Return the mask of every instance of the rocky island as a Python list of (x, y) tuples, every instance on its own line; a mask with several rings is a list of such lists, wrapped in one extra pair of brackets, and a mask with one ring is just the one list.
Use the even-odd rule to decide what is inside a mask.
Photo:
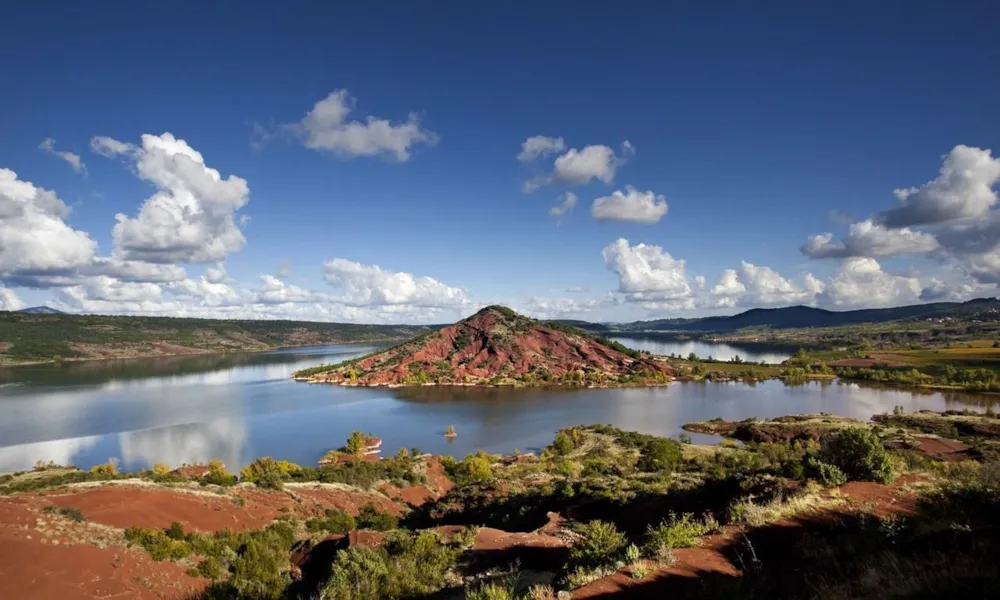
[(427, 333), (397, 346), (357, 359), (333, 365), (324, 365), (294, 373), (296, 379), (313, 382), (363, 386), (398, 385), (565, 385), (601, 387), (663, 385), (672, 379), (673, 371), (669, 365), (615, 342), (596, 337), (581, 330), (556, 323), (536, 321), (502, 306), (489, 306), (469, 317), (447, 327)]

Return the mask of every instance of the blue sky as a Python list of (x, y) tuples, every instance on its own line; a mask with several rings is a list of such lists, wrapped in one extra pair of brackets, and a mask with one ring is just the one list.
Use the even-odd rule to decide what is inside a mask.
[[(11, 172), (0, 186), (0, 308), (47, 303), (69, 311), (368, 321), (443, 321), (498, 301), (535, 315), (610, 320), (730, 313), (753, 306), (805, 304), (841, 309), (993, 295), (1000, 276), (1000, 221), (994, 213), (1000, 164), (989, 152), (1000, 135), (1000, 47), (994, 42), (1000, 7), (985, 1), (952, 6), (937, 2), (741, 3), (505, 3), (501, 6), (412, 3), (408, 6), (243, 2), (131, 6), (43, 1), (12, 6), (0, 48), (0, 75), (8, 83), (0, 99), (0, 168)], [(548, 149), (529, 160), (521, 144), (538, 135)], [(218, 171), (221, 186), (198, 187), (207, 167)], [(576, 204), (558, 217), (549, 214), (570, 192)], [(898, 219), (885, 211), (908, 206)], [(545, 182), (526, 194), (526, 181)]]

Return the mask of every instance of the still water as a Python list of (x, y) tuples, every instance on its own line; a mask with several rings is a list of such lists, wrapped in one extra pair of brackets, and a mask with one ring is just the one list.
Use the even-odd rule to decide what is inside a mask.
[[(996, 397), (902, 391), (835, 383), (786, 386), (776, 380), (753, 386), (731, 383), (676, 383), (666, 387), (642, 389), (564, 390), (541, 389), (519, 390), (425, 387), (413, 389), (365, 389), (293, 382), (288, 377), (296, 369), (348, 359), (372, 351), (372, 347), (352, 345), (294, 349), (268, 353), (146, 359), (0, 369), (0, 471), (27, 469), (39, 459), (87, 467), (116, 456), (128, 471), (147, 467), (157, 460), (174, 465), (220, 458), (233, 470), (264, 454), (311, 465), (328, 449), (341, 445), (351, 430), (358, 429), (383, 437), (385, 453), (404, 447), (460, 456), (480, 448), (493, 452), (538, 449), (551, 441), (556, 429), (573, 424), (607, 423), (653, 434), (676, 436), (684, 423), (716, 417), (736, 419), (822, 411), (865, 419), (899, 405), (914, 409), (976, 408), (983, 411)], [(460, 435), (450, 442), (441, 435), (449, 423)]]
[(724, 343), (705, 342), (689, 340), (679, 341), (668, 336), (645, 334), (637, 337), (611, 337), (611, 339), (618, 341), (627, 346), (660, 355), (670, 355), (675, 354), (686, 358), (692, 352), (701, 358), (712, 358), (716, 360), (729, 361), (738, 356), (744, 361), (750, 362), (776, 364), (791, 358), (796, 349), (782, 348), (778, 349), (758, 344), (736, 345)]

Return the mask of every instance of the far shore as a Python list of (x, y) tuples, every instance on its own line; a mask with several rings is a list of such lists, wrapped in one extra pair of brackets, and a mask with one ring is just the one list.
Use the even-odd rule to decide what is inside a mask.
[(125, 356), (91, 357), (82, 358), (78, 357), (69, 357), (58, 360), (46, 360), (12, 361), (0, 362), (0, 369), (38, 365), (53, 365), (65, 363), (100, 362), (108, 362), (122, 360), (149, 359), (157, 358), (206, 356), (236, 354), (254, 354), (270, 352), (285, 349), (314, 347), (330, 345), (360, 345), (398, 342), (406, 338), (384, 338), (378, 339), (347, 341), (334, 341), (318, 344), (314, 343), (290, 345), (281, 345), (258, 349), (204, 349), (184, 347), (187, 351), (153, 353), (137, 353)]

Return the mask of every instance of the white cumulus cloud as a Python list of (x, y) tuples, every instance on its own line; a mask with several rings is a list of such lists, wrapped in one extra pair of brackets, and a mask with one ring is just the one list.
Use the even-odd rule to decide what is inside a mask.
[(618, 291), (628, 302), (662, 302), (667, 301), (684, 304), (692, 297), (692, 289), (685, 271), (685, 260), (675, 259), (660, 246), (641, 244), (631, 245), (626, 239), (620, 238), (602, 250), (602, 254), (605, 264), (618, 276)]
[(743, 261), (739, 270), (731, 269), (724, 270), (711, 292), (706, 304), (711, 307), (756, 306), (777, 306), (810, 302), (823, 284), (807, 273), (805, 288), (799, 286), (770, 268)]
[(14, 291), (8, 288), (0, 287), (0, 311), (16, 311), (23, 308), (24, 304)]
[[(582, 149), (570, 148), (555, 158), (552, 171), (539, 174), (524, 182), (522, 188), (525, 193), (530, 193), (545, 185), (556, 183), (573, 186), (587, 184), (595, 180), (608, 184), (613, 183), (617, 171), (635, 151), (630, 142), (624, 141), (620, 155), (611, 146), (601, 145), (586, 145)], [(535, 136), (526, 140), (522, 145), (522, 150), (517, 157), (519, 161), (527, 163), (535, 162), (539, 158), (562, 152), (565, 148), (565, 143), (562, 138), (551, 138), (543, 136)]]
[(864, 257), (853, 257), (845, 260), (839, 269), (830, 279), (822, 292), (817, 297), (818, 303), (822, 306), (839, 310), (874, 307), (896, 306), (915, 303), (921, 294), (921, 286), (916, 278), (893, 275), (882, 270), (881, 266), (875, 259)]
[(335, 258), (324, 262), (324, 278), (330, 284), (345, 292), (335, 300), (344, 304), (358, 306), (377, 306), (396, 305), (418, 307), (436, 307), (459, 306), (469, 302), (466, 293), (463, 289), (449, 286), (430, 277), (413, 275), (409, 273), (384, 270), (376, 265), (365, 265), (342, 258)]
[(16, 285), (33, 286), (44, 286), (59, 282), (91, 264), (97, 245), (86, 232), (73, 229), (64, 220), (70, 213), (69, 207), (52, 192), (19, 179), (14, 171), (0, 168), (0, 280)]
[(633, 186), (627, 185), (624, 192), (616, 190), (611, 195), (595, 199), (592, 205), (591, 213), (594, 218), (600, 220), (615, 220), (646, 224), (653, 224), (658, 222), (667, 214), (668, 205), (663, 195), (658, 195), (651, 191), (641, 192)]
[(518, 161), (525, 162), (533, 161), (537, 158), (564, 151), (566, 147), (563, 138), (554, 138), (541, 135), (537, 135), (527, 138), (522, 144), (521, 151), (516, 157)]
[(116, 255), (123, 259), (157, 263), (202, 263), (219, 261), (242, 248), (246, 241), (237, 223), (236, 212), (249, 201), (249, 188), (245, 179), (234, 175), (223, 178), (217, 170), (207, 166), (202, 155), (185, 142), (169, 133), (158, 135), (143, 134), (141, 148), (106, 138), (93, 138), (91, 147), (107, 149), (110, 154), (125, 154), (134, 160), (137, 176), (157, 187), (157, 193), (146, 199), (135, 218), (118, 213), (113, 231)]
[(411, 113), (406, 122), (394, 123), (388, 120), (370, 116), (363, 120), (347, 120), (355, 102), (346, 89), (332, 91), (326, 98), (317, 102), (301, 121), (290, 127), (300, 135), (305, 146), (314, 150), (331, 152), (343, 158), (389, 155), (401, 162), (409, 160), (412, 147), (419, 144), (432, 145), (438, 141), (437, 134), (422, 127), (418, 117)]
[(872, 257), (876, 258), (889, 257), (907, 254), (925, 254), (938, 249), (938, 243), (933, 235), (908, 228), (890, 229), (870, 218), (851, 225), (847, 236), (840, 242), (833, 241), (833, 234), (829, 233), (811, 236), (801, 249), (802, 253), (812, 258)]
[(917, 225), (937, 224), (957, 219), (982, 217), (997, 203), (998, 197), (994, 187), (1000, 179), (1000, 159), (993, 158), (990, 150), (957, 144), (945, 157), (938, 177), (921, 186), (894, 190), (900, 205), (881, 213), (881, 219), (887, 227), (896, 228)]

